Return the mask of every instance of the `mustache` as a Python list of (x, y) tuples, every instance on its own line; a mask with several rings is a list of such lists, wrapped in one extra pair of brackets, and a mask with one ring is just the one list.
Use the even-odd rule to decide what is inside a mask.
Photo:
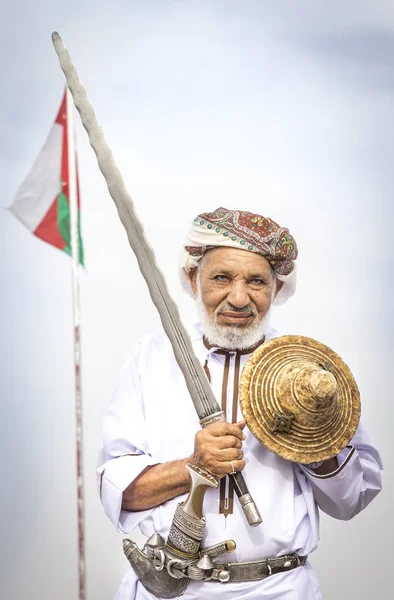
[(243, 307), (236, 307), (231, 304), (232, 303), (227, 303), (227, 304), (223, 306), (217, 311), (216, 315), (218, 315), (222, 313), (223, 312), (230, 311), (236, 313), (248, 314), (250, 316), (256, 316), (257, 314), (254, 310), (250, 305), (246, 305)]

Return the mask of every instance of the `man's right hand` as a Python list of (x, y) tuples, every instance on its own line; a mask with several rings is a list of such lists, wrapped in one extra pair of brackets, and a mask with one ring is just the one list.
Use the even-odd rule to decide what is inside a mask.
[(220, 479), (232, 471), (242, 471), (245, 466), (245, 461), (243, 460), (242, 443), (245, 438), (243, 431), (246, 422), (242, 421), (236, 424), (232, 424), (227, 422), (218, 422), (207, 426), (196, 434), (194, 452), (190, 460), (194, 464), (201, 466)]
[(225, 422), (217, 422), (198, 432), (195, 437), (195, 449), (192, 457), (168, 463), (157, 464), (146, 468), (123, 492), (122, 501), (122, 509), (128, 511), (138, 511), (153, 508), (165, 502), (190, 490), (190, 477), (185, 467), (187, 463), (191, 462), (204, 468), (220, 479), (233, 470), (240, 471), (246, 466), (243, 458), (242, 443), (245, 438), (243, 431), (246, 422), (242, 421), (236, 424), (232, 424)]

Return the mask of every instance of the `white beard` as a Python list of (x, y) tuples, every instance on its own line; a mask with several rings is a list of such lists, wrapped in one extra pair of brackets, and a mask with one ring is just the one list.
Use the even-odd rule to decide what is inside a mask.
[(257, 345), (263, 338), (268, 331), (271, 314), (271, 307), (262, 320), (251, 323), (250, 327), (243, 329), (236, 325), (230, 325), (226, 326), (217, 324), (217, 317), (211, 318), (208, 313), (202, 299), (200, 289), (199, 282), (197, 279), (198, 294), (196, 298), (197, 311), (203, 332), (210, 345), (229, 350), (244, 350)]

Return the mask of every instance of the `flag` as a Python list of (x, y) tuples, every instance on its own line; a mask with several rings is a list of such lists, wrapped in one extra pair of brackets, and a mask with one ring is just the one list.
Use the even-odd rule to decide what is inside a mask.
[[(70, 255), (72, 254), (71, 243), (68, 144), (67, 128), (70, 120), (67, 113), (67, 103), (66, 90), (59, 111), (46, 141), (31, 170), (17, 192), (9, 209), (33, 234)], [(82, 243), (80, 227), (80, 201), (78, 171), (76, 180), (78, 215), (79, 256), (79, 263), (84, 264)]]

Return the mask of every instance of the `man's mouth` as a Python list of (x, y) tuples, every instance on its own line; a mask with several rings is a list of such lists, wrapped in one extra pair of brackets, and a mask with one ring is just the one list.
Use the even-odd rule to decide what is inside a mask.
[(231, 324), (244, 324), (254, 315), (249, 312), (242, 312), (224, 311), (218, 314), (218, 318), (226, 323)]

